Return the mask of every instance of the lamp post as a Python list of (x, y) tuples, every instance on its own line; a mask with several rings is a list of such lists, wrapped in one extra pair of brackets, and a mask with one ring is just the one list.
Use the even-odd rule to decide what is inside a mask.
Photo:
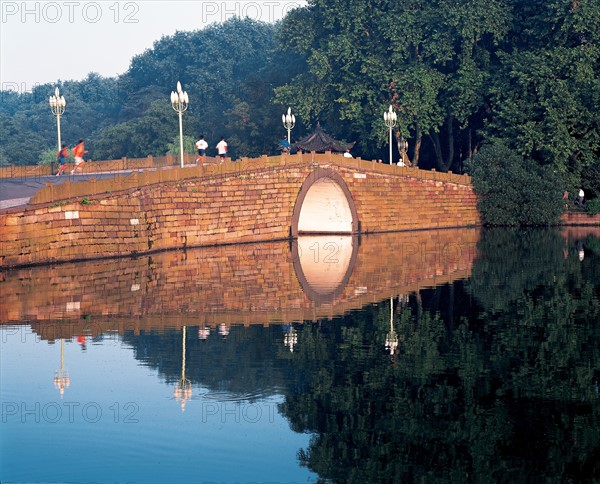
[(296, 120), (295, 121), (295, 116), (291, 113), (291, 109), (292, 108), (288, 107), (287, 114), (283, 114), (282, 117), (282, 121), (284, 126), (287, 130), (287, 138), (289, 143), (291, 144), (291, 129), (294, 128)]
[(389, 158), (390, 166), (392, 163), (392, 128), (396, 126), (397, 116), (390, 104), (388, 111), (384, 112), (384, 116), (383, 114), (385, 124), (389, 129)]
[(185, 405), (187, 400), (191, 399), (192, 393), (192, 385), (189, 379), (187, 379), (185, 374), (186, 356), (186, 326), (183, 326), (182, 335), (182, 365), (181, 376), (179, 380), (176, 384), (174, 390), (174, 398), (180, 402), (181, 409), (182, 413), (185, 409)]
[(171, 92), (171, 103), (174, 110), (178, 113), (179, 119), (180, 147), (180, 153), (181, 167), (183, 168), (184, 164), (183, 143), (182, 116), (183, 112), (186, 111), (189, 103), (187, 92), (183, 91), (181, 84), (178, 80), (177, 85), (177, 92)]
[(385, 344), (385, 348), (389, 351), (391, 358), (394, 354), (398, 346), (398, 337), (393, 327), (393, 299), (394, 298), (390, 297), (390, 332), (386, 335)]
[(70, 379), (69, 374), (64, 365), (64, 339), (61, 339), (61, 350), (60, 365), (60, 369), (55, 371), (54, 382), (55, 387), (60, 391), (61, 398), (63, 397), (65, 388), (70, 385)]
[(289, 348), (290, 352), (294, 352), (294, 346), (297, 344), (298, 340), (298, 335), (295, 329), (291, 324), (289, 330), (285, 335), (284, 338), (284, 345)]
[(60, 95), (59, 88), (55, 87), (54, 95), (50, 96), (49, 101), (50, 108), (53, 115), (56, 116), (57, 122), (58, 144), (58, 150), (60, 151), (62, 143), (61, 142), (60, 117), (65, 111), (66, 105), (66, 101), (64, 97)]

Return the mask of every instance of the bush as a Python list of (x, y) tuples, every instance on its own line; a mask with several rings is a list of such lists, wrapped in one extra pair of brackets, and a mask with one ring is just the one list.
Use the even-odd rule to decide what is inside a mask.
[(479, 198), (478, 207), (486, 225), (530, 226), (535, 225), (557, 225), (564, 209), (562, 201), (562, 181), (559, 176), (547, 168), (539, 166), (534, 160), (524, 158), (512, 150), (503, 141), (496, 141), (485, 146), (466, 164), (467, 172), (472, 176), (474, 189)]
[(594, 215), (600, 213), (600, 197), (599, 197), (592, 200), (587, 203), (586, 208), (587, 212)]

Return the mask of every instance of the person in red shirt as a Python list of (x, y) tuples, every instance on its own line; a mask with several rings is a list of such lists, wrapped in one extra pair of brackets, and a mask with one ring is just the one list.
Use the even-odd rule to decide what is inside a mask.
[(84, 146), (84, 140), (80, 139), (77, 145), (72, 149), (75, 162), (75, 166), (71, 173), (72, 175), (78, 169), (83, 169), (84, 159), (83, 161), (83, 156), (87, 151)]

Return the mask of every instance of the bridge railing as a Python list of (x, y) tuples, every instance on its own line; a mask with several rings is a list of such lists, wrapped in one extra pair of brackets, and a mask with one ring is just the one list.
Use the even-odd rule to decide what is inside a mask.
[[(130, 158), (124, 157), (119, 159), (98, 161), (87, 160), (83, 165), (81, 171), (83, 173), (104, 173), (118, 171), (125, 171), (139, 169), (149, 169), (177, 165), (181, 162), (179, 156), (169, 155), (158, 157), (149, 156), (142, 158)], [(47, 176), (55, 174), (58, 167), (58, 163), (51, 164), (27, 166), (16, 166), (0, 167), (0, 179), (13, 178), (25, 178)], [(189, 154), (184, 154), (184, 162), (187, 164), (194, 163), (197, 155)], [(67, 165), (69, 171), (75, 167), (73, 163)]]
[(90, 166), (87, 173), (112, 173), (113, 176), (76, 182), (67, 180), (60, 184), (48, 183), (30, 199), (29, 204), (51, 203), (78, 197), (84, 197), (106, 193), (126, 190), (165, 182), (180, 181), (193, 178), (200, 178), (236, 174), (285, 166), (296, 166), (314, 163), (329, 164), (357, 169), (363, 171), (464, 184), (470, 184), (470, 178), (466, 175), (459, 175), (379, 163), (358, 158), (347, 158), (335, 153), (316, 153), (312, 152), (289, 155), (263, 156), (256, 158), (242, 158), (235, 161), (229, 160), (222, 162), (215, 158), (206, 158), (205, 163), (200, 165), (192, 165), (196, 155), (189, 155), (184, 161), (191, 163), (185, 167), (174, 166), (178, 160), (172, 156), (152, 158), (112, 160), (93, 163), (93, 168), (101, 168), (92, 172)]

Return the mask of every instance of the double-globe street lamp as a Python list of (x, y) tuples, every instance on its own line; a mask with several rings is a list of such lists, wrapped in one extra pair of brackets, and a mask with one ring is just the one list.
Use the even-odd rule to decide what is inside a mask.
[(177, 92), (172, 91), (170, 96), (173, 109), (178, 113), (179, 119), (180, 147), (180, 156), (181, 166), (183, 169), (184, 163), (183, 136), (182, 121), (182, 116), (183, 112), (187, 110), (189, 102), (187, 92), (183, 91), (181, 84), (178, 80), (177, 85)]
[(50, 108), (53, 115), (56, 116), (57, 122), (58, 144), (58, 149), (60, 152), (62, 146), (61, 139), (60, 116), (64, 114), (66, 106), (66, 101), (64, 97), (60, 95), (59, 88), (55, 87), (54, 95), (50, 96), (49, 101)]
[(287, 114), (283, 114), (282, 117), (282, 121), (284, 126), (287, 130), (287, 139), (291, 146), (291, 129), (294, 128), (296, 120), (294, 115), (291, 113), (291, 109), (292, 108), (288, 107)]
[(392, 163), (392, 128), (396, 126), (397, 120), (397, 116), (390, 104), (388, 111), (384, 112), (384, 116), (383, 114), (385, 124), (389, 129), (389, 160), (390, 166)]

